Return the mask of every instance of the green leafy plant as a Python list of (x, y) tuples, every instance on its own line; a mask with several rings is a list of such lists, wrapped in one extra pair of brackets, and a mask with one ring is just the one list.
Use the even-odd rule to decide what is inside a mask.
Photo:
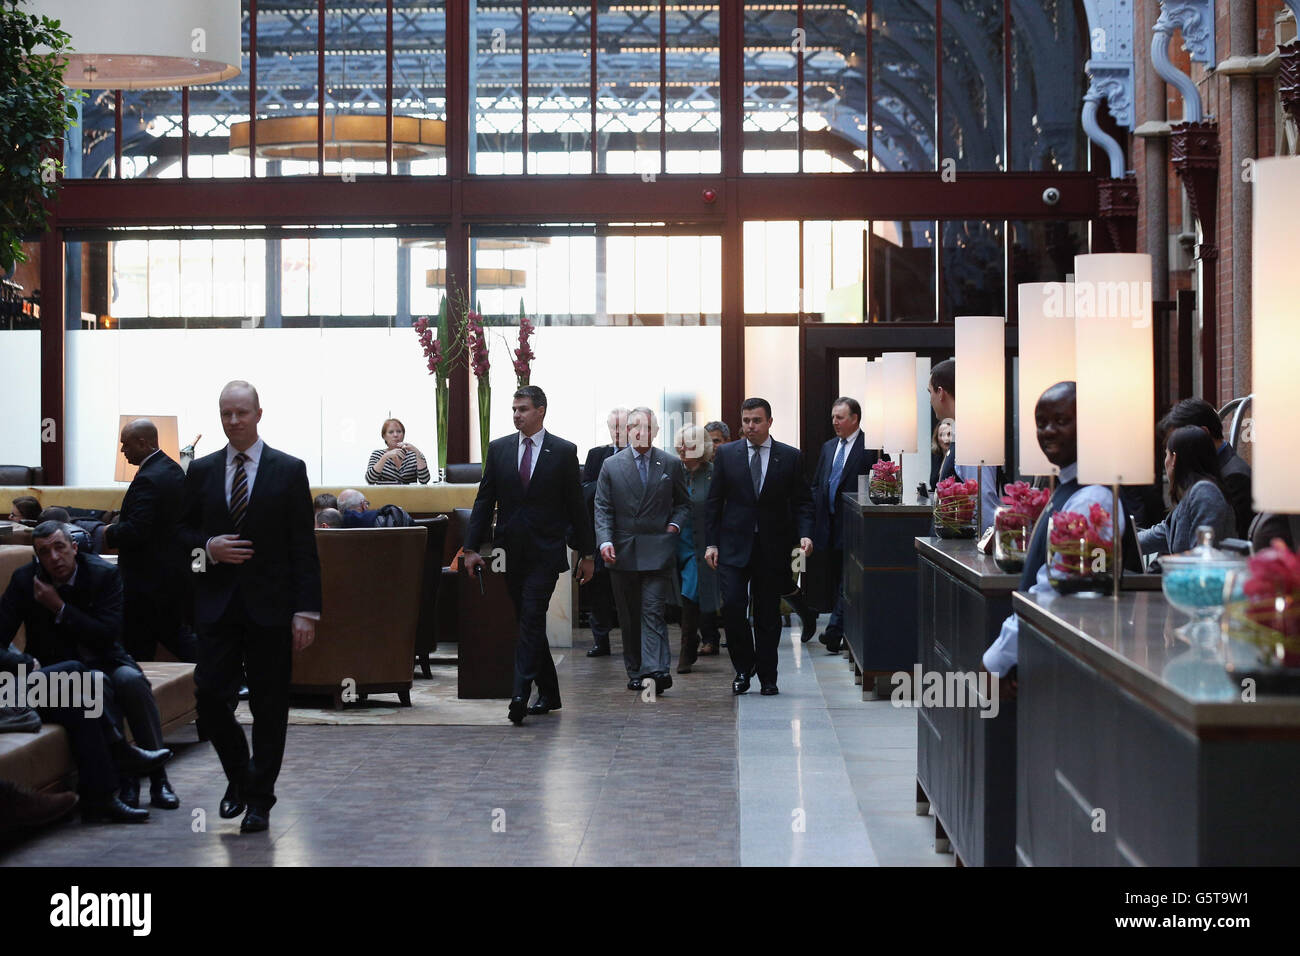
[(85, 94), (64, 90), (63, 75), (71, 37), (51, 18), (29, 14), (19, 9), (22, 0), (0, 0), (0, 271), (8, 272), (17, 261), (24, 261), (22, 239), (45, 231), (48, 221), (47, 202), (56, 196), (63, 167), (58, 158), (60, 141), (77, 117), (76, 103)]

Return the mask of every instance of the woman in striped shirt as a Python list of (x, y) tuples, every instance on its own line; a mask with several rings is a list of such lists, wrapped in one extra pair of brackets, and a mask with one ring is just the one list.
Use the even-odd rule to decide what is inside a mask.
[(405, 429), (401, 421), (391, 417), (384, 422), (380, 432), (387, 448), (372, 451), (365, 478), (369, 484), (386, 483), (429, 483), (430, 473), (425, 458), (418, 448), (404, 441)]

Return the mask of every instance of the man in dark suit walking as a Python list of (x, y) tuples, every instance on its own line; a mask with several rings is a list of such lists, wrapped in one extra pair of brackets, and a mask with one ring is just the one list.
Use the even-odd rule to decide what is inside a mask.
[[(312, 499), (304, 462), (267, 446), (257, 434), (262, 411), (256, 390), (248, 382), (232, 381), (223, 388), (218, 404), (228, 445), (192, 463), (186, 475), (180, 535), (185, 547), (201, 552), (195, 563), (195, 617), (199, 632), (199, 657), (195, 675), (198, 714), (221, 760), (229, 783), (218, 812), (228, 820), (246, 811), (240, 832), (266, 831), (285, 745), (292, 653), (312, 643), (321, 606), (320, 568), (314, 540)], [(252, 760), (245, 735), (233, 715), (242, 674), (246, 673), (254, 725)]]
[(834, 594), (832, 611), (828, 625), (820, 640), (833, 653), (838, 653), (843, 639), (843, 595), (842, 584), (843, 524), (840, 494), (857, 490), (859, 477), (867, 475), (879, 457), (877, 451), (864, 449), (864, 435), (860, 428), (861, 412), (859, 403), (851, 397), (840, 397), (833, 402), (831, 420), (836, 437), (826, 441), (821, 451), (813, 487), (814, 515), (813, 546), (818, 558), (816, 562), (823, 585), (819, 590), (827, 596)]
[[(588, 589), (593, 646), (586, 652), (588, 657), (608, 656), (610, 652), (609, 636), (617, 620), (610, 576), (605, 562), (598, 554), (595, 560), (594, 576)], [(594, 504), (597, 481), (604, 462), (623, 448), (627, 442), (629, 409), (619, 406), (609, 412), (606, 423), (611, 437), (611, 443), (592, 448), (588, 452), (582, 473), (583, 491), (589, 515), (594, 524)]]
[[(514, 686), (507, 717), (518, 726), (527, 714), (544, 714), (561, 708), (559, 685), (546, 634), (546, 612), (560, 572), (568, 570), (566, 538), (571, 527), (580, 553), (579, 581), (586, 585), (593, 573), (594, 536), (582, 492), (576, 446), (543, 429), (547, 405), (545, 393), (538, 386), (523, 386), (513, 394), (512, 414), (517, 433), (497, 439), (490, 444), (464, 545), (465, 567), (470, 574), (483, 573), (485, 561), (478, 549), (488, 541), (505, 551), (506, 584), (516, 611), (519, 630), (516, 646)], [(538, 686), (538, 699), (531, 708), (528, 703), (534, 681)]]
[[(762, 398), (748, 398), (742, 405), (741, 423), (744, 440), (717, 447), (709, 495), (705, 561), (718, 572), (729, 651), (736, 674), (732, 684), (734, 695), (749, 691), (751, 675), (757, 673), (764, 696), (777, 694), (777, 652), (781, 628), (779, 608), (781, 594), (788, 589), (798, 552), (805, 558), (812, 553), (813, 504), (799, 449), (770, 439), (771, 405)], [(754, 626), (752, 632), (745, 612), (752, 596)]]
[(149, 419), (137, 419), (124, 427), (120, 436), (122, 454), (129, 463), (139, 468), (124, 497), (118, 521), (105, 529), (105, 544), (117, 549), (124, 591), (124, 646), (135, 660), (153, 661), (157, 645), (162, 644), (179, 660), (194, 663), (197, 658), (197, 645), (192, 636), (182, 634), (183, 592), (192, 585), (186, 571), (187, 560), (177, 544), (176, 527), (182, 503), (185, 472), (159, 448), (157, 428)]

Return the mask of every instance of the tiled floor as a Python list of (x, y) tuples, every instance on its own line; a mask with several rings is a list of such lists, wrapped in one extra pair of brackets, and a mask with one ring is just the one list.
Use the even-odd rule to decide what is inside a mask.
[(706, 658), (656, 702), (626, 689), (616, 638), (614, 657), (587, 660), (581, 647), (558, 653), (564, 709), (513, 728), (502, 715), (501, 726), (291, 726), (270, 833), (240, 837), (237, 821), (221, 821), (215, 813), (225, 782), (211, 746), (195, 741), (192, 726), (181, 733), (169, 774), (184, 804), (178, 812), (153, 811), (147, 826), (63, 824), (0, 850), (0, 865), (424, 865), (428, 864), (669, 865), (952, 865), (953, 857), (933, 852), (933, 818), (914, 816), (915, 715), (882, 702), (863, 702), (847, 662), (816, 643), (801, 646), (787, 629), (781, 648), (780, 696), (732, 698), (727, 657)]

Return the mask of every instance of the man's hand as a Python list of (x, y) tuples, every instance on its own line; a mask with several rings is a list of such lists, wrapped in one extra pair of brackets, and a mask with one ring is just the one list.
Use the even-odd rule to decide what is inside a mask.
[(809, 556), (813, 550), (813, 541), (809, 538), (805, 537), (800, 539), (800, 548), (805, 556)]
[(464, 552), (464, 566), (467, 572), (472, 575), (477, 573), (481, 573), (481, 569), (487, 564), (481, 554), (471, 551)]
[(590, 581), (594, 575), (594, 559), (589, 557), (580, 560), (578, 567), (578, 576), (580, 585), (584, 585)]
[(314, 641), (316, 621), (297, 613), (292, 619), (293, 651), (300, 651), (311, 645)]
[(666, 533), (676, 534), (680, 533), (680, 528), (674, 523), (669, 523), (666, 528)]
[(64, 601), (53, 586), (37, 577), (34, 581), (34, 600), (56, 615), (63, 606)]
[(212, 557), (220, 563), (241, 564), (250, 559), (254, 553), (252, 542), (241, 538), (234, 534), (214, 536), (208, 543), (208, 550)]
[(616, 560), (615, 547), (611, 544), (604, 545), (599, 551), (605, 563), (612, 566)]
[(719, 556), (717, 547), (713, 546), (706, 547), (704, 558), (706, 563), (711, 569), (716, 570), (718, 566), (718, 558)]

